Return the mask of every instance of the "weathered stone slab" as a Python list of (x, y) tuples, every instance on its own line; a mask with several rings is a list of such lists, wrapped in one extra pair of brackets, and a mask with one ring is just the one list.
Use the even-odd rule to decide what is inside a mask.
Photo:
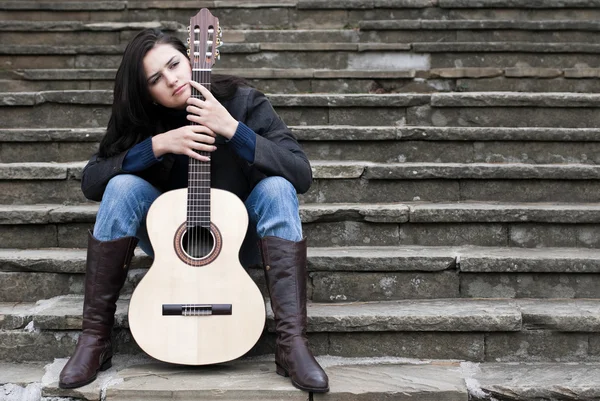
[[(386, 142), (372, 140), (368, 142), (330, 142), (320, 141), (302, 143), (303, 149), (310, 160), (336, 160), (340, 161), (361, 160), (378, 163), (417, 162), (448, 163), (459, 162), (467, 163), (477, 161), (473, 157), (475, 144), (467, 142), (458, 143), (453, 142), (400, 141)], [(517, 144), (512, 146), (516, 148)]]
[(522, 163), (512, 163), (503, 165), (479, 163), (389, 163), (385, 165), (375, 163), (365, 165), (364, 179), (433, 179), (437, 178), (460, 179), (562, 179), (567, 180), (571, 179), (580, 180), (600, 178), (600, 166), (576, 164), (570, 165), (534, 165)]
[(379, 357), (383, 356), (390, 357), (436, 359), (455, 359), (473, 361), (484, 361), (485, 355), (484, 333), (430, 333), (426, 332), (408, 333), (397, 333), (383, 332), (381, 333), (330, 333), (329, 338), (329, 355), (355, 357)]
[(381, 246), (398, 245), (399, 235), (397, 225), (381, 223), (367, 223), (348, 221), (343, 222), (335, 222), (311, 223), (304, 225), (303, 230), (306, 237), (307, 237), (309, 246)]
[(594, 274), (560, 274), (502, 273), (485, 275), (469, 274), (465, 273), (460, 275), (460, 289), (462, 297), (485, 298), (600, 298), (600, 275)]
[[(353, 203), (357, 202), (372, 203), (418, 201), (458, 201), (462, 199), (478, 199), (483, 195), (478, 192), (476, 197), (460, 197), (459, 192), (463, 192), (462, 181), (459, 186), (458, 180), (357, 180), (338, 179), (328, 180), (322, 179), (315, 182), (307, 194), (300, 196), (301, 202), (338, 203)], [(546, 198), (538, 201), (546, 201), (550, 199)], [(591, 199), (587, 202), (595, 202)], [(488, 182), (479, 180), (478, 182)]]
[(0, 282), (3, 290), (0, 296), (0, 302), (29, 302), (47, 298), (51, 298), (58, 295), (79, 294), (83, 294), (83, 275), (45, 273), (17, 272), (0, 272)]
[(49, 221), (49, 213), (55, 207), (48, 205), (0, 205), (0, 224), (47, 224)]
[[(391, 302), (380, 302), (349, 304), (321, 305), (313, 304), (309, 311), (312, 331), (326, 332), (373, 331), (387, 332), (392, 331), (402, 332), (409, 331), (425, 332), (434, 331), (441, 332), (470, 331), (475, 332), (498, 331), (521, 331), (521, 313), (518, 307), (502, 301), (475, 301), (460, 299), (451, 300), (418, 300)], [(598, 301), (594, 305), (598, 308)]]
[(600, 301), (596, 300), (575, 299), (559, 300), (521, 300), (515, 300), (521, 311), (523, 319), (523, 326), (529, 330), (546, 330), (566, 332), (596, 332), (600, 331)]
[(476, 162), (495, 163), (521, 163), (544, 164), (598, 164), (600, 161), (600, 149), (599, 144), (586, 142), (576, 143), (550, 142), (552, 143), (528, 142), (476, 142), (472, 144), (474, 153), (473, 160)]
[[(201, 399), (212, 396), (216, 393), (224, 400), (237, 400), (241, 399), (258, 400), (276, 400), (285, 399), (306, 401), (309, 394), (299, 391), (291, 385), (289, 380), (275, 374), (275, 366), (271, 363), (237, 363), (223, 366), (195, 367), (175, 367), (171, 365), (156, 363), (150, 365), (128, 368), (119, 372), (115, 379), (115, 385), (109, 385), (106, 391), (106, 395), (108, 399), (112, 398), (126, 400), (142, 399), (151, 400), (158, 400), (173, 394), (180, 394), (186, 397)], [(155, 372), (157, 376), (148, 376), (148, 370)]]
[(564, 333), (552, 331), (525, 331), (516, 333), (489, 333), (485, 334), (486, 351), (485, 362), (575, 362), (590, 361), (594, 359), (588, 354), (588, 334), (572, 333)]
[(573, 128), (591, 128), (600, 122), (597, 111), (592, 108), (565, 108), (561, 109), (555, 108), (531, 107), (493, 107), (479, 108), (475, 107), (455, 108), (448, 107), (431, 109), (427, 106), (408, 108), (406, 115), (406, 124), (413, 125), (439, 126), (506, 127), (544, 127)]
[(461, 375), (458, 371), (447, 366), (439, 366), (433, 365), (377, 365), (355, 366), (338, 366), (327, 369), (330, 385), (330, 392), (326, 394), (314, 393), (313, 400), (358, 401), (366, 400), (373, 401), (386, 401), (392, 399), (396, 400), (427, 401), (434, 399), (441, 401), (465, 401), (468, 397), (468, 391)]
[(466, 247), (455, 250), (460, 256), (459, 267), (461, 272), (484, 273), (600, 273), (600, 254), (598, 250), (577, 248), (530, 248), (526, 249), (513, 247), (501, 248), (485, 247), (481, 248), (475, 247)]
[[(443, 247), (415, 247), (411, 246), (397, 247), (383, 247), (369, 246), (363, 247), (327, 248), (315, 247), (308, 248), (308, 265), (309, 271), (340, 271), (344, 270), (353, 271), (441, 271), (455, 267), (455, 250)], [(0, 260), (2, 260), (2, 254), (0, 250)]]
[(528, 53), (580, 53), (584, 54), (588, 53), (595, 54), (600, 52), (600, 45), (587, 43), (540, 43), (518, 42), (491, 42), (493, 43), (470, 42), (424, 43), (414, 43), (411, 48), (418, 53), (454, 52), (458, 53), (463, 52), (505, 52)]
[(455, 84), (464, 91), (473, 91), (477, 92), (486, 91), (511, 91), (534, 92), (569, 92), (592, 93), (598, 93), (600, 86), (596, 80), (592, 79), (583, 79), (559, 78), (547, 79), (525, 78), (510, 78), (499, 77), (488, 79), (484, 78), (480, 79), (458, 79)]
[(540, 0), (536, 1), (518, 0), (438, 0), (438, 6), (442, 8), (526, 8), (552, 8), (590, 8), (599, 6), (600, 4), (597, 0), (558, 0), (548, 1)]
[(432, 224), (408, 223), (399, 226), (399, 244), (404, 245), (437, 246), (460, 246), (469, 245), (498, 247), (507, 245), (508, 231), (508, 226), (505, 224), (462, 223)]
[(10, 226), (0, 225), (0, 242), (3, 248), (23, 248), (25, 249), (47, 247), (55, 247), (58, 245), (56, 231), (56, 227), (52, 225), (20, 225)]
[(354, 204), (335, 204), (331, 205), (323, 204), (312, 204), (310, 205), (301, 205), (300, 210), (300, 216), (303, 223), (311, 223), (321, 221), (331, 221), (348, 220), (373, 222), (402, 223), (407, 222), (409, 209), (406, 205), (398, 204), (378, 204), (374, 205)]
[(454, 272), (447, 271), (435, 273), (372, 273), (368, 272), (358, 273), (336, 273), (330, 272), (324, 273), (314, 272), (309, 275), (312, 283), (312, 299), (316, 302), (374, 301), (410, 299), (455, 298), (459, 296), (459, 276)]
[(600, 182), (594, 181), (536, 180), (460, 180), (460, 199), (467, 200), (498, 202), (574, 202), (594, 203), (598, 201), (597, 193), (600, 189)]
[(21, 180), (25, 179), (50, 180), (62, 180), (67, 178), (66, 170), (64, 165), (54, 165), (46, 163), (12, 163), (8, 164), (0, 164), (0, 180)]
[(587, 205), (576, 204), (512, 203), (454, 203), (448, 204), (436, 203), (430, 204), (406, 204), (410, 211), (409, 221), (413, 223), (422, 222), (434, 223), (447, 222), (531, 222), (556, 223), (600, 223), (600, 205), (592, 204)]
[(533, 248), (538, 247), (581, 247), (578, 243), (578, 235), (581, 228), (577, 225), (566, 224), (558, 225), (534, 224), (512, 224), (510, 229), (509, 238), (509, 246)]
[(478, 365), (472, 378), (482, 390), (497, 397), (513, 400), (520, 399), (594, 399), (600, 397), (600, 392), (596, 384), (600, 381), (600, 368), (597, 364), (589, 363), (512, 363), (508, 364), (492, 363), (483, 363)]
[(482, 92), (480, 93), (436, 93), (431, 95), (431, 106), (436, 107), (533, 107), (558, 107), (562, 108), (573, 107), (600, 107), (600, 95), (594, 94), (558, 93), (518, 93), (496, 92)]

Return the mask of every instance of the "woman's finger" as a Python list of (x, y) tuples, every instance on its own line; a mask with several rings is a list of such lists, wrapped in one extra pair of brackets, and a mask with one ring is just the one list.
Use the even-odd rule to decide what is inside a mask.
[(190, 81), (191, 84), (201, 93), (203, 97), (207, 100), (213, 99), (214, 97), (210, 91), (207, 88), (200, 84), (194, 81)]

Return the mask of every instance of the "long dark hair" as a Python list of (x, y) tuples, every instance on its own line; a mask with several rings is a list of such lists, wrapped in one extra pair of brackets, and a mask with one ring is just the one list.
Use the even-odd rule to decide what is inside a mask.
[[(109, 157), (121, 153), (150, 136), (159, 133), (162, 125), (161, 118), (165, 118), (166, 109), (162, 106), (154, 104), (148, 89), (147, 79), (144, 72), (143, 61), (146, 54), (155, 46), (159, 44), (170, 44), (187, 58), (187, 49), (181, 40), (174, 36), (168, 35), (158, 29), (150, 28), (142, 31), (133, 38), (126, 48), (115, 78), (113, 103), (111, 116), (109, 120), (106, 133), (100, 142), (99, 151), (99, 157)], [(218, 100), (222, 101), (232, 97), (239, 86), (249, 84), (243, 79), (235, 76), (211, 74), (211, 91)]]

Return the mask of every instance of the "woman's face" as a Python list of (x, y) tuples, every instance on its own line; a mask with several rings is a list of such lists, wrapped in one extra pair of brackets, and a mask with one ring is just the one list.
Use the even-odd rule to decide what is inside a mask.
[(170, 44), (156, 44), (146, 55), (143, 60), (143, 65), (149, 91), (153, 101), (165, 107), (182, 109), (186, 107), (186, 101), (191, 95), (191, 88), (189, 81), (191, 78), (191, 67), (188, 59)]

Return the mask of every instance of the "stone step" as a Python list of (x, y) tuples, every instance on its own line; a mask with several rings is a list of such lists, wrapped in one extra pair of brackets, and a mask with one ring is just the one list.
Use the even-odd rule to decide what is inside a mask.
[[(282, 119), (290, 126), (300, 125), (398, 126), (453, 126), (594, 128), (600, 125), (600, 114), (596, 110), (600, 105), (600, 94), (562, 93), (466, 92), (468, 93), (441, 93), (425, 94), (413, 93), (380, 95), (374, 94), (269, 94), (269, 99)], [(0, 118), (4, 123), (3, 128), (84, 128), (105, 127), (110, 115), (112, 91), (104, 90), (84, 91), (8, 92), (0, 93)]]
[[(317, 69), (326, 64), (330, 69), (370, 70), (400, 70), (461, 67), (482, 68), (505, 68), (523, 65), (538, 68), (575, 68), (584, 64), (588, 67), (599, 68), (600, 45), (593, 43), (541, 43), (519, 42), (451, 42), (395, 43), (346, 43), (224, 43), (221, 52), (223, 56), (219, 64), (224, 68), (304, 68)], [(76, 45), (72, 46), (18, 45), (2, 44), (0, 48), (0, 65), (5, 69), (23, 69), (35, 65), (40, 68), (118, 68), (125, 45)]]
[[(75, 21), (28, 21), (0, 20), (0, 42), (4, 44), (20, 45), (36, 45), (57, 46), (91, 44), (96, 45), (112, 45), (127, 44), (139, 31), (149, 28), (156, 28), (166, 32), (180, 36), (187, 37), (187, 31), (182, 24), (172, 21), (124, 22), (97, 22)], [(185, 35), (180, 35), (178, 31), (185, 32)]]
[[(530, 67), (492, 68), (447, 68), (423, 70), (351, 70), (252, 68), (243, 69), (231, 68), (227, 69), (216, 66), (214, 73), (230, 74), (244, 77), (254, 86), (266, 93), (375, 93), (440, 92), (455, 91), (459, 92), (476, 91), (541, 92), (567, 92), (596, 93), (600, 91), (598, 80), (600, 69), (594, 68), (534, 68)], [(0, 71), (0, 84), (5, 92), (29, 92), (67, 90), (113, 90), (116, 69), (93, 69), (21, 69)]]
[[(542, 248), (557, 247), (599, 249), (598, 232), (598, 204), (483, 204), (461, 202), (457, 204), (396, 203), (392, 204), (304, 204), (300, 206), (300, 213), (309, 246), (439, 246), (456, 246), (475, 245), (487, 247), (510, 247), (516, 252), (515, 248)], [(0, 205), (0, 228), (2, 248), (17, 248), (21, 249), (55, 247), (66, 248), (87, 246), (87, 230), (92, 229), (98, 205), (92, 203), (85, 205)]]
[(199, 7), (206, 6), (220, 19), (221, 24), (242, 29), (251, 27), (288, 29), (293, 28), (331, 28), (358, 27), (362, 20), (380, 20), (401, 19), (408, 20), (431, 19), (465, 20), (478, 19), (511, 20), (576, 20), (587, 21), (600, 19), (597, 1), (584, 0), (566, 1), (545, 0), (533, 2), (506, 0), (495, 1), (447, 0), (442, 1), (416, 0), (405, 2), (391, 2), (386, 0), (360, 1), (320, 1), (301, 0), (295, 1), (225, 2), (205, 1), (200, 4), (196, 1), (187, 0), (165, 3), (153, 1), (101, 1), (95, 2), (73, 1), (30, 1), (3, 1), (0, 5), (0, 20), (41, 20), (122, 21), (134, 21), (167, 20), (186, 21), (198, 11)]
[[(596, 195), (600, 181), (600, 169), (599, 165), (579, 164), (465, 163), (376, 163), (360, 161), (322, 161), (311, 161), (314, 181), (311, 189), (299, 198), (304, 203), (379, 203), (420, 201), (447, 202), (470, 201), (501, 202), (597, 202)], [(82, 203), (86, 201), (80, 189), (81, 174), (86, 162), (66, 163), (0, 163), (0, 204)]]
[[(600, 164), (600, 129), (540, 128), (408, 127), (291, 126), (291, 130), (296, 136), (310, 160), (350, 161), (359, 160), (380, 163), (409, 162), (448, 163), (515, 163), (546, 164), (555, 163)], [(0, 129), (0, 163), (71, 162), (80, 161), (82, 155), (93, 155), (97, 150), (105, 129), (40, 129)]]
[[(316, 355), (328, 355), (346, 357), (395, 357), (429, 359), (460, 359), (477, 362), (599, 362), (597, 334), (600, 329), (600, 303), (599, 299), (575, 300), (520, 300), (438, 299), (433, 300), (332, 304), (308, 303), (308, 333), (311, 346)], [(64, 296), (32, 303), (1, 304), (0, 358), (2, 362), (46, 361), (67, 356), (71, 353), (81, 326), (82, 296)], [(127, 298), (118, 301), (114, 336), (117, 354), (142, 354), (135, 344), (127, 327)], [(270, 308), (267, 303), (267, 330), (248, 357), (272, 353), (274, 323)], [(534, 342), (536, 347), (526, 346)]]
[[(477, 363), (453, 360), (412, 360), (396, 358), (345, 358), (322, 356), (317, 358), (330, 378), (330, 392), (325, 395), (312, 394), (314, 400), (358, 401), (365, 398), (374, 401), (425, 401), (433, 399), (447, 401), (486, 400), (493, 396), (506, 400), (531, 399), (549, 399), (558, 395), (564, 400), (594, 399), (599, 397), (600, 366), (596, 363)], [(71, 390), (58, 389), (58, 376), (66, 361), (63, 357), (45, 366), (41, 363), (0, 363), (0, 389), (4, 390), (5, 401), (41, 401), (43, 397), (76, 397), (81, 400), (121, 401), (135, 399), (155, 400), (162, 399), (165, 392), (179, 399), (204, 399), (218, 393), (221, 400), (255, 399), (260, 400), (286, 399), (307, 401), (307, 395), (292, 387), (289, 381), (275, 374), (272, 356), (252, 359), (241, 359), (227, 364), (198, 368), (187, 368), (161, 363), (146, 357), (131, 357), (123, 355), (115, 357), (112, 369), (100, 373), (96, 381), (82, 388)], [(148, 376), (157, 380), (147, 380)]]
[[(600, 255), (597, 249), (556, 248), (524, 249), (505, 247), (448, 246), (398, 246), (308, 247), (309, 298), (315, 302), (384, 301), (407, 299), (462, 298), (600, 298)], [(29, 249), (0, 249), (0, 283), (5, 290), (0, 296), (0, 302), (32, 302), (40, 299), (72, 294), (83, 295), (86, 249), (59, 248)], [(153, 261), (138, 249), (122, 294), (130, 294), (147, 272)], [(251, 267), (248, 271), (266, 297), (268, 297), (262, 267)]]
[[(559, 21), (456, 20), (394, 20), (369, 20), (359, 22), (359, 29), (322, 29), (318, 28), (306, 29), (230, 29), (225, 23), (221, 26), (223, 30), (223, 41), (227, 43), (356, 43), (360, 42), (375, 43), (466, 42), (520, 42), (563, 43), (596, 43), (600, 36), (600, 24), (596, 21), (563, 20)], [(146, 28), (156, 28), (175, 34), (183, 40), (189, 36), (186, 27), (187, 21), (157, 21), (125, 23), (119, 22), (49, 21), (0, 21), (0, 39), (4, 44), (35, 45), (79, 45), (90, 43), (97, 45), (110, 45), (125, 44), (139, 31)]]

